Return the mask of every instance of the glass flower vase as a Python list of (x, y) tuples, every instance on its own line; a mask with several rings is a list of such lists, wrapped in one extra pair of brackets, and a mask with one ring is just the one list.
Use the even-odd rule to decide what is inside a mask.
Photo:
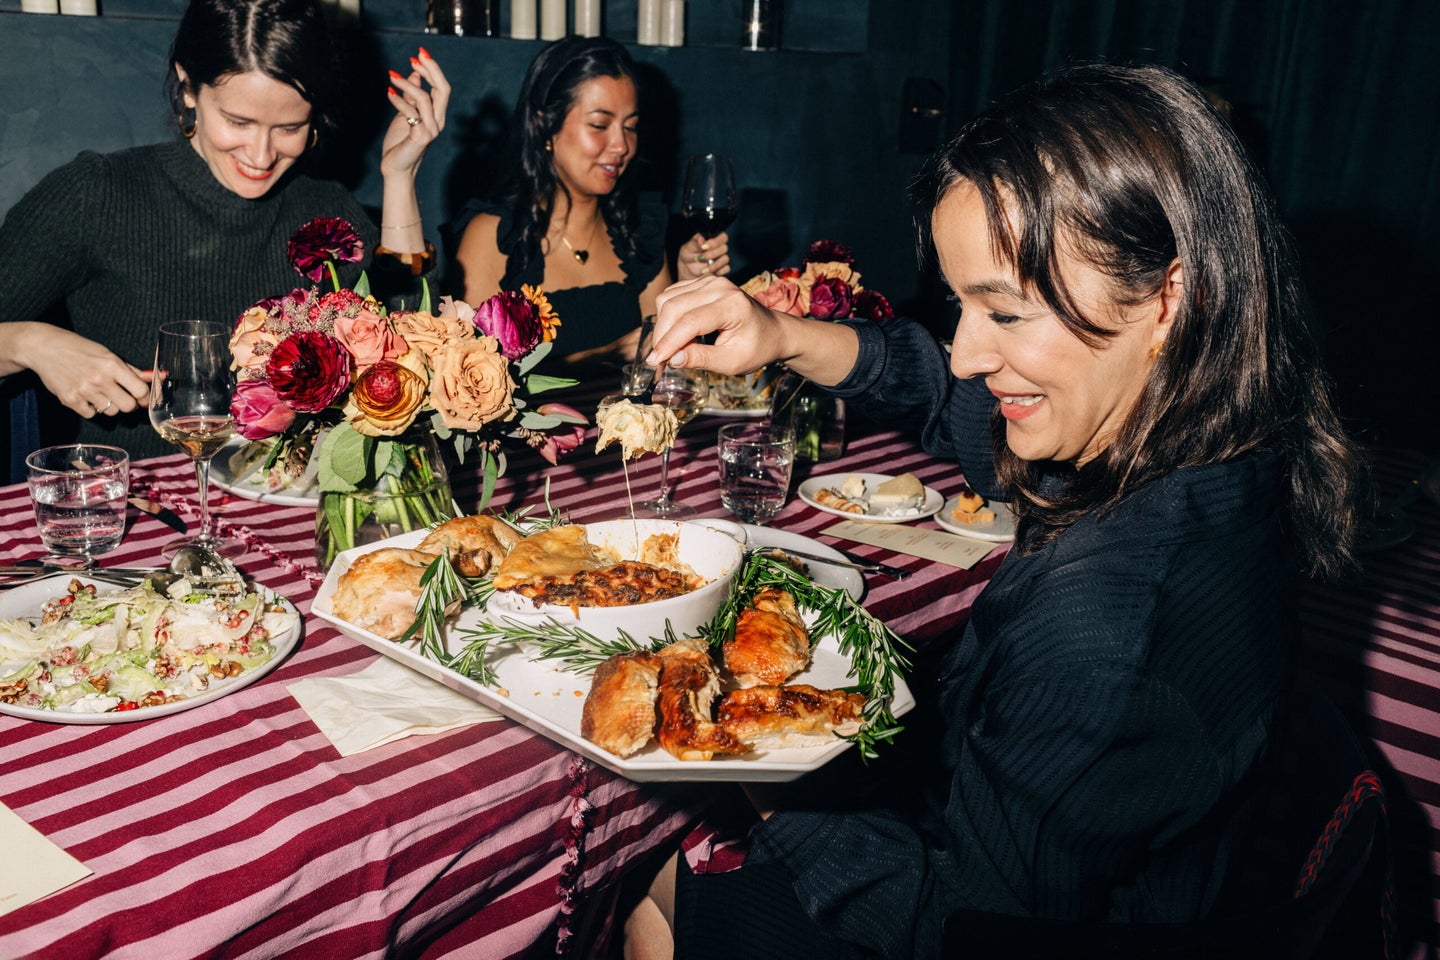
[(797, 457), (816, 462), (836, 459), (843, 455), (845, 440), (845, 404), (843, 399), (831, 396), (818, 385), (787, 369), (775, 382), (772, 393), (771, 419), (774, 424), (790, 426), (795, 436)]
[(455, 510), (448, 474), (435, 437), (428, 434), (419, 438), (391, 441), (394, 446), (388, 467), (372, 483), (350, 492), (322, 491), (316, 517), (316, 559), (321, 569), (327, 569), (341, 551), (427, 527), (436, 522), (452, 518)]

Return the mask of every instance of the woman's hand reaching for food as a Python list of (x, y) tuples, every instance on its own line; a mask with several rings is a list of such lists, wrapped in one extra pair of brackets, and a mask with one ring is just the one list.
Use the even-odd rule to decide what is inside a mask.
[(150, 372), (137, 369), (100, 344), (52, 324), (35, 322), (0, 324), (0, 376), (29, 368), (38, 375), (43, 385), (65, 405), (87, 420), (97, 416), (114, 416), (143, 407), (148, 399)]
[[(846, 325), (783, 314), (764, 307), (726, 279), (710, 276), (674, 284), (658, 296), (655, 344), (646, 361), (652, 364), (662, 362), (678, 367), (703, 369), (730, 375), (745, 374), (780, 360), (798, 373), (823, 385), (835, 385), (851, 371), (858, 356), (858, 336)], [(699, 338), (714, 333), (713, 343), (699, 342)]]
[(698, 233), (693, 236), (680, 247), (677, 256), (677, 275), (680, 280), (691, 280), (706, 276), (727, 276), (730, 272), (730, 258), (728, 252), (728, 234), (722, 232), (708, 240)]

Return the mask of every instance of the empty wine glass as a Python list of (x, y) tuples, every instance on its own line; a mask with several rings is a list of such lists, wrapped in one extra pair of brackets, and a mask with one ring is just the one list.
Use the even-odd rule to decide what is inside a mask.
[[(195, 465), (200, 509), (199, 533), (192, 541), (221, 554), (237, 552), (237, 545), (217, 538), (211, 528), (208, 499), (210, 459), (236, 433), (230, 406), (235, 384), (229, 349), (230, 330), (222, 324), (204, 321), (177, 321), (160, 326), (148, 409), (151, 422), (162, 437), (188, 454)], [(162, 548), (167, 557), (191, 541), (180, 539)]]
[[(663, 367), (657, 376), (652, 390), (651, 401), (655, 405), (667, 407), (674, 412), (679, 425), (684, 425), (694, 418), (704, 406), (708, 395), (708, 374), (704, 371)], [(668, 476), (671, 448), (666, 448), (661, 455), (660, 488), (656, 499), (637, 505), (635, 516), (668, 519), (680, 519), (694, 516), (697, 511), (687, 505), (675, 502), (671, 497)]]
[(681, 205), (681, 216), (691, 234), (698, 233), (706, 239), (711, 239), (726, 229), (736, 219), (738, 208), (731, 161), (727, 156), (713, 153), (689, 157)]

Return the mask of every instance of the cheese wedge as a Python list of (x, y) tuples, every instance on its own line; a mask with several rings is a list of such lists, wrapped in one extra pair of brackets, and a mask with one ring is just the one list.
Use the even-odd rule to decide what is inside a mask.
[(918, 508), (923, 504), (925, 497), (924, 487), (912, 473), (905, 473), (877, 485), (869, 498), (871, 510), (877, 513), (891, 513)]

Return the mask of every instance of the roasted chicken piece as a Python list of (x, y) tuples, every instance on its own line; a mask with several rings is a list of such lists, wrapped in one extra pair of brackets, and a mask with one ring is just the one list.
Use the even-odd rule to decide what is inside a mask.
[(602, 748), (623, 758), (636, 753), (653, 739), (657, 717), (656, 704), (662, 660), (655, 654), (643, 650), (613, 656), (605, 661), (595, 670), (590, 691), (583, 706), (581, 732), (584, 737)]
[(813, 746), (831, 742), (836, 736), (853, 734), (859, 730), (866, 698), (863, 694), (841, 690), (821, 690), (809, 685), (796, 684), (783, 686), (766, 685), (731, 691), (721, 699), (717, 709), (717, 721), (724, 730), (756, 749), (770, 749)]
[(414, 620), (417, 602), (421, 592), (420, 581), (428, 565), (436, 559), (436, 555), (420, 551), (400, 548), (382, 548), (359, 556), (339, 579), (332, 601), (332, 609), (336, 615), (352, 624), (389, 639), (400, 637)]
[(422, 540), (416, 549), (436, 555), (448, 549), (452, 563), (461, 574), (467, 577), (481, 577), (495, 569), (512, 548), (524, 539), (521, 533), (497, 516), (476, 515), (451, 519), (440, 524)]
[(656, 737), (663, 748), (680, 760), (709, 760), (716, 754), (739, 754), (748, 751), (747, 745), (714, 722), (711, 712), (720, 684), (705, 641), (695, 638), (684, 638), (663, 648), (658, 653), (661, 663), (658, 703), (660, 719)]
[(808, 667), (811, 661), (809, 636), (803, 620), (787, 590), (768, 588), (756, 594), (750, 607), (741, 612), (737, 620), (734, 636), (723, 645), (724, 664), (740, 685), (748, 687), (763, 684), (779, 684)]

